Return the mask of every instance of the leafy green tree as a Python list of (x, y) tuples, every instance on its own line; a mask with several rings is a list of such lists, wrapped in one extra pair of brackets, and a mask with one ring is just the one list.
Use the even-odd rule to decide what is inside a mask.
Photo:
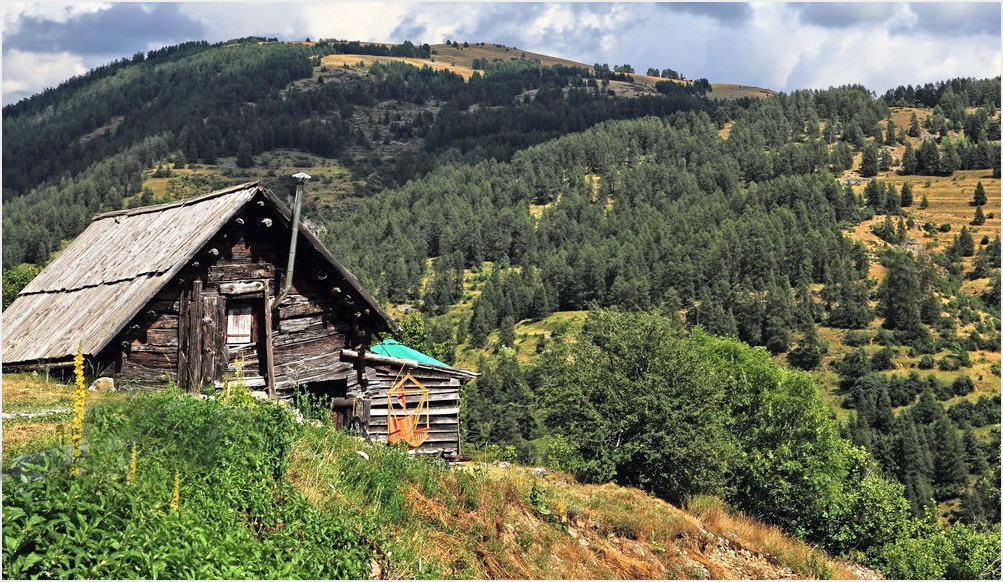
[(4, 270), (2, 276), (3, 298), (3, 309), (6, 309), (14, 300), (18, 294), (41, 270), (38, 266), (31, 264), (20, 264), (10, 269)]
[(721, 492), (733, 448), (725, 429), (724, 388), (707, 362), (698, 356), (696, 340), (666, 319), (654, 314), (627, 314), (612, 312), (591, 312), (578, 341), (555, 346), (552, 357), (547, 358), (540, 395), (545, 405), (546, 424), (565, 437), (577, 450), (582, 459), (582, 476), (591, 481), (603, 482), (612, 479), (652, 491), (666, 499), (678, 501), (697, 492)]

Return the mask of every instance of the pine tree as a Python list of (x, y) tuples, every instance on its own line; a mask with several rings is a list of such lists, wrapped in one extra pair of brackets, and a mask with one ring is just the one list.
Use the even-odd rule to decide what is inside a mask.
[(958, 495), (965, 484), (967, 473), (965, 462), (965, 449), (957, 428), (946, 416), (939, 419), (933, 426), (933, 433), (938, 436), (933, 442), (931, 448), (934, 465), (933, 482), (938, 498), (945, 499)]
[(884, 327), (902, 332), (906, 338), (913, 339), (925, 336), (925, 329), (922, 325), (919, 308), (922, 297), (918, 267), (915, 260), (907, 253), (899, 252), (890, 256), (888, 263), (889, 271), (878, 291), (880, 312), (885, 316)]
[(510, 347), (514, 347), (516, 334), (515, 329), (515, 322), (512, 316), (505, 316), (500, 324), (499, 333), (499, 342), (501, 346)]
[(976, 186), (971, 204), (975, 206), (981, 206), (986, 204), (987, 200), (985, 189), (981, 181), (979, 181)]
[(960, 505), (959, 520), (964, 523), (974, 525), (978, 525), (986, 523), (986, 516), (984, 508), (984, 503), (978, 491), (978, 487), (968, 487), (962, 496)]
[(866, 177), (872, 177), (878, 174), (880, 167), (879, 157), (877, 149), (873, 142), (869, 142), (864, 146), (862, 159), (859, 171), (861, 176)]
[(976, 207), (973, 219), (970, 224), (975, 226), (979, 226), (984, 224), (986, 220), (985, 216), (982, 210), (982, 206), (976, 206)]
[(896, 127), (892, 119), (889, 117), (887, 121), (887, 124), (885, 136), (885, 144), (889, 146), (893, 146), (897, 143), (895, 131), (896, 131)]
[(914, 515), (921, 515), (923, 511), (933, 496), (933, 491), (929, 481), (929, 475), (932, 469), (928, 451), (924, 448), (923, 443), (919, 437), (919, 431), (910, 414), (900, 414), (896, 419), (897, 450), (896, 461), (898, 479), (905, 485), (905, 496), (909, 501)]
[(968, 257), (973, 256), (975, 251), (974, 246), (974, 241), (970, 231), (967, 228), (967, 226), (963, 226), (957, 237), (955, 244), (961, 256)]
[(890, 170), (893, 160), (892, 153), (882, 147), (879, 152), (879, 169), (882, 171), (886, 171)]
[(912, 206), (913, 202), (913, 196), (912, 187), (910, 182), (906, 182), (902, 184), (900, 195), (900, 206), (904, 208)]
[(902, 173), (908, 175), (914, 175), (919, 173), (919, 162), (917, 154), (910, 144), (908, 142), (906, 145), (902, 163)]
[(975, 475), (981, 474), (986, 469), (988, 465), (981, 443), (973, 430), (970, 428), (964, 431), (963, 436), (963, 441), (965, 452), (965, 462), (968, 469), (968, 473)]
[(924, 140), (917, 155), (918, 159), (918, 168), (916, 173), (928, 175), (935, 174), (940, 171), (941, 164), (940, 161), (940, 153), (936, 144), (933, 140)]
[(914, 111), (911, 115), (910, 122), (908, 133), (910, 137), (918, 138), (921, 134), (921, 130), (917, 115)]
[(874, 415), (872, 423), (872, 427), (876, 430), (882, 433), (890, 433), (893, 429), (894, 417), (891, 400), (886, 386), (882, 386), (879, 392), (875, 405)]
[(866, 204), (877, 212), (882, 212), (885, 208), (887, 204), (885, 199), (886, 191), (883, 183), (878, 180), (871, 180), (865, 188), (864, 193), (864, 197)]

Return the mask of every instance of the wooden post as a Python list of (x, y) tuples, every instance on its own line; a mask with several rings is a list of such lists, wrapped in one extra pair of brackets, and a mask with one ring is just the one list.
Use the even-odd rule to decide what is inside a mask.
[(264, 312), (263, 322), (264, 328), (265, 360), (265, 377), (268, 388), (269, 397), (273, 399), (277, 397), (275, 381), (274, 361), (272, 331), (272, 303), (273, 299), (270, 294), (270, 284), (268, 284), (265, 291), (262, 295), (264, 300), (263, 306)]

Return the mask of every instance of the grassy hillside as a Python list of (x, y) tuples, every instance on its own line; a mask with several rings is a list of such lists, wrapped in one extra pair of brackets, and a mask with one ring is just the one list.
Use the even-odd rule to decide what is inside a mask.
[[(351, 516), (348, 527), (369, 537), (367, 557), (357, 573), (379, 579), (422, 577), (471, 578), (643, 578), (648, 579), (685, 578), (876, 578), (872, 571), (829, 557), (816, 549), (731, 510), (714, 498), (694, 498), (685, 511), (634, 489), (605, 485), (581, 485), (565, 473), (505, 464), (468, 463), (451, 468), (413, 458), (383, 445), (371, 445), (328, 427), (308, 424), (296, 428), (284, 479), (322, 515)], [(218, 418), (236, 420), (249, 402), (232, 409), (215, 407), (188, 397), (105, 393), (91, 398), (87, 406), (101, 410), (85, 430), (93, 441), (162, 408), (180, 406), (194, 412), (211, 407)], [(30, 375), (3, 375), (5, 412), (68, 404), (69, 386)], [(4, 468), (9, 470), (11, 458), (65, 444), (67, 437), (48, 433), (48, 421), (3, 419)], [(204, 511), (195, 489), (197, 475), (185, 472), (176, 513), (195, 518)], [(142, 474), (151, 471), (163, 444), (140, 436), (137, 445), (141, 453), (132, 487), (146, 487)], [(299, 526), (263, 515), (238, 527), (257, 532), (261, 545), (272, 531)], [(81, 545), (108, 539), (112, 534), (99, 528), (86, 532), (66, 525)], [(102, 578), (100, 564), (46, 572), (82, 576), (86, 573)], [(12, 566), (11, 540), (4, 544), (5, 574), (25, 565), (20, 560)], [(173, 464), (197, 461), (169, 445)], [(196, 428), (184, 427), (177, 438), (206, 439)], [(265, 566), (252, 556), (237, 554), (251, 571)], [(20, 507), (23, 499), (14, 500), (5, 486), (5, 508)], [(116, 428), (96, 420), (111, 413), (118, 416)], [(53, 501), (58, 489), (51, 489), (34, 502)], [(119, 448), (95, 454), (110, 458), (123, 454)], [(172, 553), (173, 540), (165, 540), (160, 552)], [(152, 572), (140, 566), (132, 574), (144, 578)], [(102, 478), (123, 480), (123, 473), (108, 473)], [(18, 531), (20, 521), (13, 517), (8, 531)], [(29, 437), (19, 427), (36, 428)], [(202, 572), (214, 572), (211, 559)], [(50, 556), (36, 553), (46, 565)], [(108, 465), (91, 471), (109, 471)]]

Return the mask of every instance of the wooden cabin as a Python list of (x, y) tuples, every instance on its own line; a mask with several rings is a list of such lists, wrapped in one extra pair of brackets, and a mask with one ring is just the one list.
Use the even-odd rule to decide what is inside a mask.
[(280, 293), (291, 240), (291, 211), (272, 193), (254, 181), (183, 201), (96, 215), (88, 228), (25, 288), (3, 314), (2, 362), (5, 370), (68, 367), (80, 345), (92, 375), (115, 377), (118, 385), (150, 387), (174, 382), (193, 392), (220, 385), (240, 370), (244, 384), (277, 399), (292, 401), (297, 390), (327, 396), (365, 418), (358, 418), (376, 438), (386, 434), (386, 391), (402, 371), (429, 383), (433, 430), (423, 449), (459, 454), (459, 384), (477, 374), (449, 366), (371, 353), (368, 347), (398, 327), (356, 279), (308, 230), (300, 226), (292, 285), (287, 294)]

